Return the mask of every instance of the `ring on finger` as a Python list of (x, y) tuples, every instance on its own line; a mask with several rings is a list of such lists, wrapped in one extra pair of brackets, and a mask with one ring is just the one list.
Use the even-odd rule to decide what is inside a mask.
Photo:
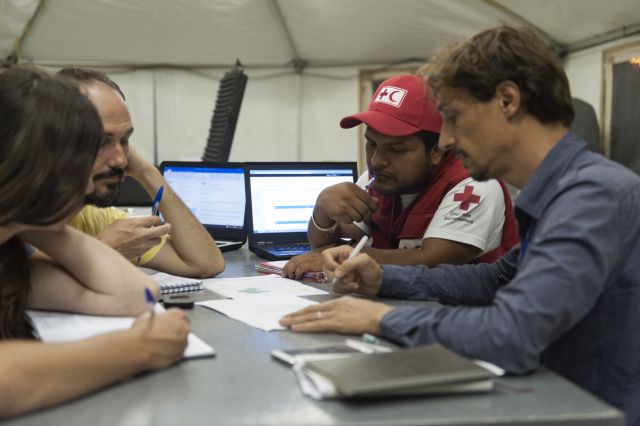
[(322, 311), (316, 311), (315, 316), (316, 320), (320, 320), (322, 317)]

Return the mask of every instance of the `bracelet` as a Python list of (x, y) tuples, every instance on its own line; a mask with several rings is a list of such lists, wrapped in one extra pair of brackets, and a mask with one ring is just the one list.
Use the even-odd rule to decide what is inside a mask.
[(334, 224), (327, 228), (320, 227), (317, 223), (314, 218), (313, 214), (312, 212), (311, 219), (311, 220), (315, 228), (323, 232), (325, 232), (329, 234), (333, 234), (337, 229), (339, 224), (337, 221)]

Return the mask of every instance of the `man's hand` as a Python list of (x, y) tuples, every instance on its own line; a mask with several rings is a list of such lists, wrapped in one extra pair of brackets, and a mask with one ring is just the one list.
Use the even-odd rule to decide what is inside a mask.
[(280, 324), (298, 332), (334, 332), (352, 334), (370, 333), (376, 335), (381, 335), (380, 323), (384, 315), (394, 308), (380, 303), (346, 296), (335, 300), (311, 306), (285, 316), (280, 320)]
[(382, 267), (367, 254), (361, 253), (350, 259), (348, 258), (354, 247), (344, 245), (324, 250), (322, 253), (323, 261), (323, 270), (328, 280), (333, 280), (334, 276), (338, 281), (333, 287), (333, 291), (340, 293), (350, 293), (354, 292), (365, 295), (377, 295), (381, 285), (383, 273)]
[(325, 227), (329, 227), (336, 222), (348, 224), (369, 219), (378, 208), (376, 200), (370, 196), (367, 192), (356, 185), (352, 183), (343, 182), (326, 188), (318, 195), (314, 210), (314, 217), (319, 226)]
[(155, 168), (152, 164), (143, 158), (133, 147), (129, 147), (129, 152), (127, 158), (127, 166), (125, 170), (127, 176), (130, 176), (139, 181), (145, 171), (151, 168)]
[(323, 261), (322, 252), (326, 247), (320, 247), (304, 254), (293, 257), (289, 262), (287, 262), (283, 268), (282, 277), (294, 279), (298, 280), (302, 279), (304, 274), (308, 272), (315, 272), (322, 271)]
[(185, 313), (179, 309), (170, 309), (165, 313), (151, 316), (148, 312), (137, 318), (131, 329), (141, 340), (141, 351), (147, 354), (146, 360), (148, 369), (160, 369), (169, 366), (183, 358), (183, 354), (187, 344), (187, 338), (188, 334), (191, 330), (191, 326)]
[(147, 217), (137, 217), (117, 220), (103, 229), (96, 237), (119, 252), (128, 259), (139, 257), (154, 246), (161, 242), (161, 236), (171, 233), (171, 225), (167, 223), (163, 224), (159, 217), (155, 216), (149, 216)]

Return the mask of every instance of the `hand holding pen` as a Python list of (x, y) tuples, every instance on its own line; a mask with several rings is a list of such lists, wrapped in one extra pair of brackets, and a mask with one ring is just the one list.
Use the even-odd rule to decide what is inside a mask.
[[(367, 242), (369, 238), (367, 235), (364, 235), (351, 252), (347, 258), (348, 261), (358, 255), (364, 246)], [(331, 284), (334, 285), (338, 284), (339, 280), (339, 278), (338, 277), (334, 275)]]

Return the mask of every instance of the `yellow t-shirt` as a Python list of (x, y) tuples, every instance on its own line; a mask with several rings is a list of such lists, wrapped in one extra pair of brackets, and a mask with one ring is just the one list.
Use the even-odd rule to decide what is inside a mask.
[[(128, 217), (127, 213), (115, 207), (102, 208), (90, 205), (86, 205), (70, 222), (69, 225), (74, 228), (94, 237), (107, 226), (116, 221)], [(167, 236), (165, 235), (160, 243), (153, 247), (138, 258), (131, 259), (131, 262), (138, 266), (143, 266), (153, 258), (159, 252), (166, 242)]]

